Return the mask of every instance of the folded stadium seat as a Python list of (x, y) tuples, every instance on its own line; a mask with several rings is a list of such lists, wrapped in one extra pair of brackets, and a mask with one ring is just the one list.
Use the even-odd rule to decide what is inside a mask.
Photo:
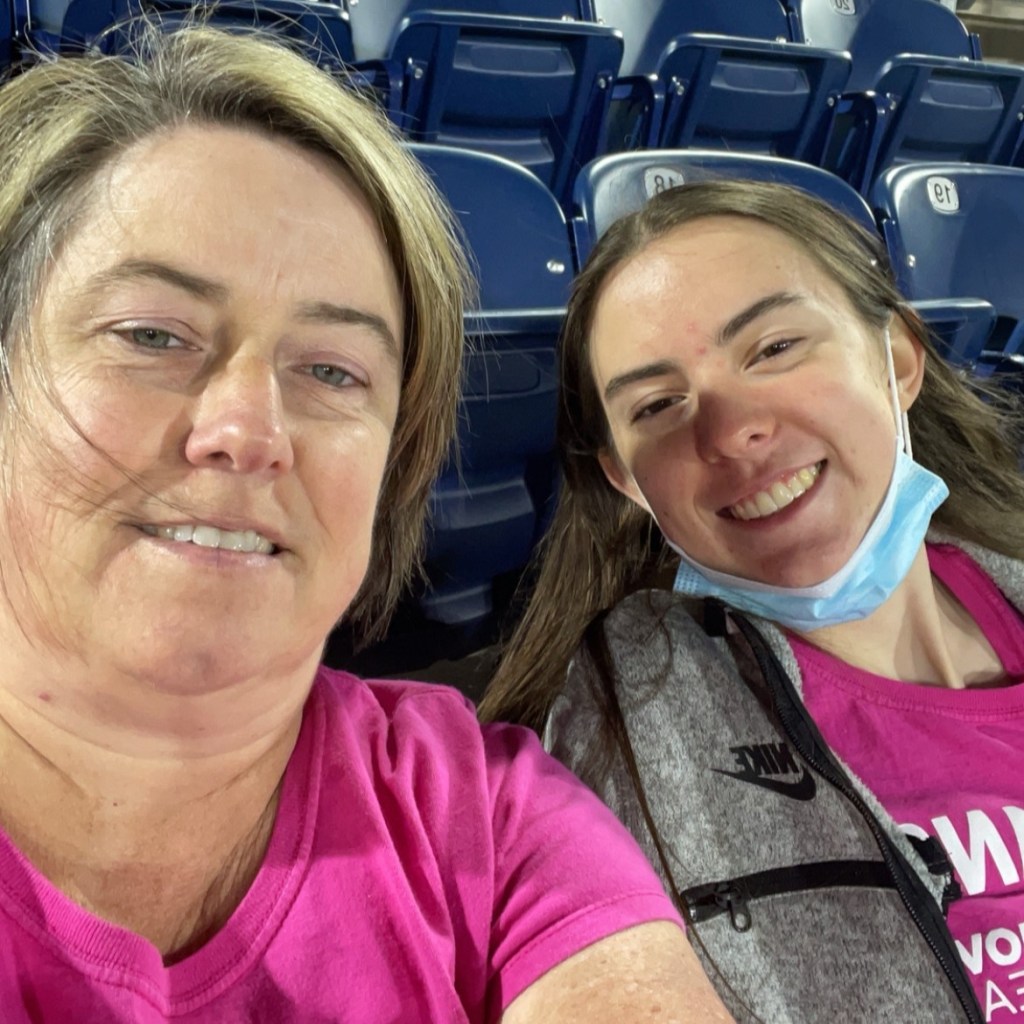
[[(759, 155), (695, 150), (661, 150), (611, 155), (595, 160), (578, 175), (574, 191), (574, 211), (571, 223), (577, 267), (582, 266), (596, 241), (616, 219), (641, 208), (654, 194), (687, 182), (728, 178), (744, 178), (778, 182), (800, 188), (831, 204), (871, 233), (878, 234), (875, 218), (865, 199), (848, 184), (820, 168), (794, 161)], [(979, 293), (969, 291), (933, 294), (914, 304), (949, 360), (962, 363), (977, 357), (996, 319), (991, 303), (971, 296)]]
[(354, 661), (345, 651), (343, 632), (332, 638), (331, 660), (375, 672), (403, 673), (443, 657), (459, 657), (495, 639), (500, 620), (549, 517), (556, 479), (555, 426), (557, 391), (555, 348), (573, 273), (567, 225), (559, 204), (541, 182), (522, 167), (496, 156), (441, 146), (413, 145), (410, 150), (421, 160), (456, 213), (479, 278), (479, 295), (464, 317), (466, 340), (463, 393), (459, 413), (458, 454), (440, 476), (431, 497), (425, 566), (428, 583), (401, 607), (386, 641)]
[(390, 56), (392, 42), (404, 17), (417, 11), (455, 12), (541, 18), (561, 20), (594, 21), (592, 0), (431, 0), (427, 2), (418, 0), (348, 0), (349, 13), (356, 61), (381, 60)]
[(790, 19), (778, 0), (687, 0), (683, 3), (646, 0), (595, 0), (595, 12), (603, 23), (621, 29), (627, 44), (624, 66), (634, 73), (616, 83), (605, 148), (609, 151), (640, 148), (717, 148), (770, 154), (815, 163), (821, 159), (829, 136), (835, 101), (845, 87), (851, 66), (847, 54), (792, 43)]
[[(443, 10), (437, 0), (409, 0), (389, 43), (386, 58), (358, 62), (357, 68), (372, 84), (386, 109), (410, 140), (480, 150), (508, 158), (534, 172), (559, 200), (568, 203), (574, 172), (597, 152), (613, 81), (618, 73), (622, 50), (621, 36), (608, 27), (558, 17), (559, 0), (532, 0), (528, 7), (546, 12), (544, 17)], [(525, 2), (461, 4), (460, 8), (475, 6), (485, 11), (527, 7)]]
[(903, 292), (913, 301), (970, 295), (989, 301), (999, 317), (982, 353), (965, 353), (965, 362), (976, 362), (977, 373), (1013, 373), (1016, 381), (1024, 381), (1024, 290), (1020, 289), (1019, 246), (1024, 226), (1024, 169), (958, 164), (934, 163), (894, 167), (883, 173), (872, 188), (871, 201), (886, 241), (893, 267)]
[(945, 160), (1008, 164), (1017, 148), (1024, 94), (1024, 69), (1013, 65), (981, 62), (978, 37), (969, 33), (953, 12), (933, 0), (789, 0), (803, 37), (811, 44), (849, 50), (853, 63), (847, 94), (840, 100), (834, 134), (824, 163), (867, 195), (874, 178), (885, 168), (899, 163)]
[(194, 18), (197, 12), (209, 15), (209, 22), (217, 27), (240, 30), (260, 28), (297, 42), (308, 55), (322, 66), (336, 70), (353, 59), (351, 33), (346, 9), (338, 4), (311, 0), (221, 0), (207, 5), (197, 0), (71, 0), (64, 12), (60, 11), (60, 0), (39, 7), (39, 14), (28, 34), (37, 49), (71, 53), (94, 47), (106, 53), (130, 52), (135, 34), (132, 21), (142, 15), (172, 25)]

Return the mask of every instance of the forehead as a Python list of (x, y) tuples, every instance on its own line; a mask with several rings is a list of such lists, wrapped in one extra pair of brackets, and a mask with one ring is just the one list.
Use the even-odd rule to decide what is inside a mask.
[(622, 303), (651, 312), (669, 304), (675, 312), (686, 310), (690, 318), (714, 322), (716, 317), (729, 318), (736, 310), (729, 307), (752, 296), (780, 290), (799, 290), (832, 298), (842, 294), (840, 288), (797, 242), (778, 229), (751, 218), (724, 216), (703, 218), (677, 227), (644, 247), (609, 276), (599, 299), (595, 322)]
[(759, 299), (781, 292), (802, 295), (830, 316), (846, 318), (854, 314), (842, 289), (797, 242), (781, 231), (756, 219), (733, 216), (714, 216), (691, 221), (654, 240), (616, 269), (605, 282), (596, 306), (590, 337), (591, 359), (599, 378), (609, 358), (620, 364), (664, 346), (665, 340), (685, 337), (711, 342), (725, 323)]
[(185, 126), (144, 139), (129, 148), (100, 173), (57, 265), (65, 277), (80, 278), (127, 259), (166, 261), (225, 284), (258, 283), (269, 297), (298, 298), (298, 292), (343, 288), (346, 301), (363, 301), (379, 307), (400, 337), (401, 300), (393, 265), (375, 216), (364, 196), (344, 170), (330, 159), (285, 140), (244, 129), (213, 126)]

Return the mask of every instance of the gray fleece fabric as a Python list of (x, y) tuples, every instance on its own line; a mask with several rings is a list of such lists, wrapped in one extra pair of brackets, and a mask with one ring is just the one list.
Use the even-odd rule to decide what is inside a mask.
[[(709, 637), (691, 614), (694, 604), (666, 591), (642, 591), (627, 598), (608, 615), (604, 628), (617, 682), (616, 691), (654, 821), (668, 853), (671, 883), (660, 863), (631, 780), (617, 751), (598, 774), (593, 771), (594, 756), (605, 750), (600, 703), (594, 689), (596, 670), (586, 649), (579, 651), (549, 718), (545, 741), (552, 752), (593, 786), (638, 839), (670, 890), (728, 881), (770, 869), (822, 863), (837, 885), (749, 900), (749, 929), (739, 932), (726, 912), (692, 926), (689, 936), (721, 996), (739, 1024), (821, 1024), (893, 1021), (903, 1024), (936, 1024), (967, 1019), (940, 965), (894, 888), (843, 884), (843, 861), (881, 862), (879, 847), (862, 815), (849, 800), (798, 759), (760, 698), (759, 672), (735, 640)], [(1018, 609), (1024, 609), (1024, 564), (933, 531), (929, 540), (959, 544), (984, 568)], [(850, 781), (938, 902), (946, 878), (930, 875), (902, 833), (864, 784), (847, 770)], [(782, 633), (768, 622), (753, 620), (801, 693), (800, 670)]]

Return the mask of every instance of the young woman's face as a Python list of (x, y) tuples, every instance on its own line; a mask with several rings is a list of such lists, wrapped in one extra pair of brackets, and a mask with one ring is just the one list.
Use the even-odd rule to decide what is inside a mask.
[[(325, 635), (353, 598), (367, 570), (376, 505), (399, 402), (403, 308), (393, 267), (374, 217), (359, 191), (327, 159), (248, 131), (190, 126), (135, 145), (99, 178), (82, 222), (60, 253), (31, 321), (31, 341), (48, 370), (54, 392), (77, 427), (34, 395), (34, 432), (17, 430), (6, 454), (17, 481), (0, 552), (5, 568), (19, 562), (25, 572), (4, 571), (19, 622), (38, 621), (60, 645), (99, 665), (105, 660), (167, 688), (315, 661)], [(39, 436), (61, 456), (57, 463), (40, 455)]]
[[(599, 300), (590, 339), (592, 369), (610, 426), (612, 444), (600, 461), (613, 485), (653, 513), (665, 534), (691, 557), (712, 569), (779, 586), (809, 586), (828, 578), (843, 565), (864, 535), (884, 496), (894, 464), (896, 429), (887, 380), (882, 333), (861, 323), (840, 287), (783, 233), (750, 218), (714, 217), (686, 224), (646, 248), (611, 275)], [(891, 330), (904, 406), (915, 396), (922, 349), (895, 319)]]

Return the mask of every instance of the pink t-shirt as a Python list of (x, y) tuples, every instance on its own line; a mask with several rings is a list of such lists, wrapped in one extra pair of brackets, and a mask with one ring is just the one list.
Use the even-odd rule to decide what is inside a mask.
[(531, 732), (511, 726), (478, 726), (469, 703), (450, 688), (407, 682), (364, 681), (322, 668), (306, 706), (302, 728), (285, 775), (277, 818), (262, 868), (228, 924), (199, 952), (168, 968), (150, 942), (87, 913), (48, 883), (0, 832), (0, 1020), (5, 1024), (151, 1024), (172, 1020), (181, 1024), (352, 1024), (495, 1021), (511, 1000), (549, 969), (600, 938), (645, 921), (678, 919), (656, 876), (627, 832), (592, 794), (544, 752)]
[(999, 688), (955, 690), (896, 681), (853, 668), (794, 638), (791, 643), (803, 676), (806, 703), (827, 742), (873, 792), (893, 818), (910, 834), (936, 836), (947, 852), (964, 895), (949, 908), (948, 923), (988, 1021), (1003, 1024), (1024, 1016), (1024, 620), (971, 558), (953, 546), (934, 545), (927, 548), (932, 572), (952, 591), (981, 628), (1006, 669), (1008, 684)]

